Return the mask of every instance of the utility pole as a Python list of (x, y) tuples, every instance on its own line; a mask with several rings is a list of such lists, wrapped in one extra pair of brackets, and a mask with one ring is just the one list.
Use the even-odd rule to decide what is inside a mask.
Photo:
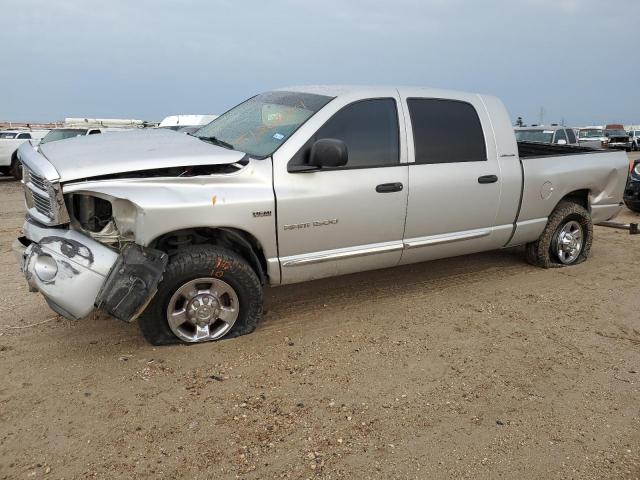
[(544, 108), (543, 105), (540, 109), (539, 120), (539, 125), (543, 125), (544, 123)]

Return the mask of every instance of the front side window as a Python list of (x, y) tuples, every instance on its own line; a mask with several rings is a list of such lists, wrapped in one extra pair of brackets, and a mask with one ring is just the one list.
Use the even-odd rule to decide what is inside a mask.
[(244, 152), (258, 158), (265, 158), (271, 155), (303, 124), (330, 101), (333, 97), (321, 95), (297, 92), (275, 91), (258, 95), (244, 102), (218, 117), (210, 123), (195, 132), (193, 136), (220, 146)]
[(567, 135), (568, 143), (573, 144), (575, 144), (577, 141), (574, 130), (572, 129), (567, 129), (566, 131)]
[(562, 129), (560, 129), (556, 131), (555, 138), (554, 142), (557, 143), (561, 140), (567, 141), (567, 138), (564, 130)]
[(361, 101), (348, 105), (338, 112), (318, 130), (314, 140), (329, 138), (342, 140), (347, 145), (348, 155), (347, 168), (357, 168), (393, 165), (399, 164), (399, 132), (397, 108), (395, 100), (388, 98)]
[(415, 149), (415, 164), (425, 164), (486, 161), (487, 157), (485, 141), (482, 126), (476, 110), (471, 104), (461, 101), (437, 99), (409, 98), (407, 101), (412, 125)]
[[(398, 165), (400, 160), (399, 145), (399, 128), (396, 101), (391, 98), (382, 98), (359, 101), (348, 105), (337, 112), (322, 126), (318, 130), (292, 158), (289, 165), (293, 166), (308, 164), (312, 146), (317, 140), (326, 139), (335, 139), (343, 141), (347, 147), (348, 157), (347, 164), (338, 169), (353, 168), (366, 168), (390, 166)], [(326, 167), (322, 170), (331, 170)]]
[(31, 139), (31, 135), (28, 133), (21, 133), (23, 134), (19, 134), (18, 139)]

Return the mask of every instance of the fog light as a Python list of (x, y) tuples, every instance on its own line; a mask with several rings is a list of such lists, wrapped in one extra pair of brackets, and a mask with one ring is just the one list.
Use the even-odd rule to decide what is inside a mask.
[(51, 282), (55, 277), (58, 271), (58, 267), (56, 262), (52, 256), (45, 254), (40, 254), (36, 259), (35, 263), (34, 268), (35, 273), (40, 280), (44, 282)]

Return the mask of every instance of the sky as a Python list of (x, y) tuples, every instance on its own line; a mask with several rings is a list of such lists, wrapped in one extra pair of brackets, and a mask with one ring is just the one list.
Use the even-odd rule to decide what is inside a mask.
[(542, 108), (544, 123), (564, 123), (574, 126), (608, 123), (640, 123), (640, 1), (560, 0), (328, 0), (317, 1), (255, 0), (0, 0), (0, 121), (50, 121), (71, 117), (159, 119), (171, 114), (219, 114), (255, 93), (288, 85), (319, 84), (417, 85), (485, 93), (500, 96), (514, 120), (521, 115), (527, 123), (539, 123)]

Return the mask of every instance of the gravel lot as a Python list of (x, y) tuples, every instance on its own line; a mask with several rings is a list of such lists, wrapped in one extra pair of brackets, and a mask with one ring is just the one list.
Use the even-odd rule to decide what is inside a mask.
[[(214, 344), (155, 348), (145, 343), (136, 327), (100, 315), (73, 323), (55, 316), (39, 295), (29, 293), (10, 248), (23, 219), (23, 204), (20, 183), (0, 177), (0, 479), (33, 478), (322, 478), (326, 479), (551, 478), (608, 479), (640, 478), (640, 297), (637, 290), (640, 273), (640, 236), (596, 226), (591, 260), (572, 268), (544, 270), (528, 266), (517, 248), (279, 288), (267, 291), (267, 314), (253, 335)], [(640, 215), (625, 210), (619, 219), (638, 222)]]

